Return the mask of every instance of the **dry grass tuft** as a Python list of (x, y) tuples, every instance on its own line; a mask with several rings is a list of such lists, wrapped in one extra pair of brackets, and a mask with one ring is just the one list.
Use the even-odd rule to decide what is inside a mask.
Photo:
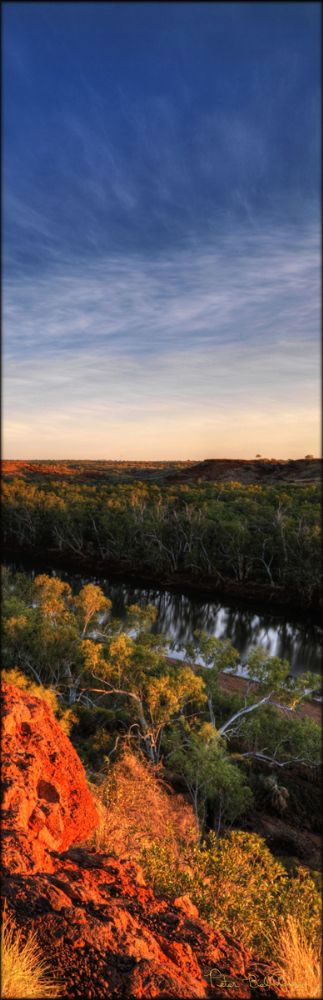
[(322, 998), (322, 973), (320, 956), (317, 949), (310, 944), (300, 924), (293, 916), (288, 915), (286, 927), (280, 930), (279, 941), (278, 961), (276, 961), (277, 977), (279, 984), (279, 990), (282, 996), (304, 1000), (304, 998)]
[(31, 933), (24, 942), (21, 930), (17, 929), (15, 924), (4, 908), (1, 931), (1, 997), (5, 1000), (20, 1000), (25, 997), (31, 1000), (35, 998), (55, 998), (62, 995), (58, 984), (52, 981), (50, 968), (41, 954), (35, 933)]
[(110, 769), (106, 779), (99, 787), (92, 786), (100, 818), (99, 824), (91, 840), (97, 850), (113, 851), (119, 856), (129, 856), (134, 860), (139, 860), (143, 848), (149, 845), (152, 840), (161, 844), (167, 843), (175, 858), (180, 859), (183, 846), (194, 845), (198, 840), (198, 830), (193, 811), (181, 795), (171, 794), (159, 776), (158, 768), (150, 764), (127, 749), (119, 760)]

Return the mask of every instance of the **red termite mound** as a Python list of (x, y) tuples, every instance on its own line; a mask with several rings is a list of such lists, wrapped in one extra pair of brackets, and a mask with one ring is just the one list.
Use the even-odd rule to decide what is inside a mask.
[[(76, 841), (85, 840), (97, 823), (96, 807), (87, 785), (84, 770), (70, 742), (56, 722), (48, 705), (41, 700), (11, 685), (3, 684), (3, 748), (2, 771), (3, 799), (2, 856), (3, 862), (2, 899), (6, 901), (7, 912), (25, 936), (35, 931), (42, 951), (51, 965), (52, 978), (60, 982), (62, 994), (71, 998), (140, 997), (177, 998), (231, 997), (248, 998), (254, 995), (250, 983), (255, 976), (264, 982), (267, 968), (251, 960), (251, 955), (234, 941), (211, 929), (200, 917), (189, 899), (183, 896), (174, 902), (157, 898), (146, 884), (139, 866), (89, 847), (75, 846)], [(265, 986), (260, 995), (274, 996)]]

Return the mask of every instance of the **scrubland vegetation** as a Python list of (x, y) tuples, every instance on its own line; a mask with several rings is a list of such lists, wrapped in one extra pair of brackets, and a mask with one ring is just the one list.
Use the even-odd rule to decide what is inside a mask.
[(294, 927), (302, 928), (303, 943), (312, 941), (313, 953), (318, 954), (320, 943), (320, 898), (315, 880), (304, 867), (299, 866), (292, 876), (288, 875), (282, 863), (274, 858), (262, 838), (254, 834), (233, 830), (220, 837), (212, 830), (201, 841), (199, 828), (192, 809), (163, 780), (158, 769), (133, 752), (127, 746), (116, 763), (110, 767), (98, 786), (92, 787), (100, 808), (100, 824), (92, 839), (98, 849), (110, 849), (120, 856), (127, 856), (141, 863), (146, 880), (161, 897), (175, 898), (187, 895), (212, 927), (230, 934), (265, 958), (278, 957), (281, 930), (288, 926), (288, 916), (293, 917)]
[(320, 530), (320, 485), (243, 485), (239, 483), (166, 483), (127, 482), (91, 484), (59, 478), (44, 479), (28, 482), (18, 478), (4, 483), (2, 500), (3, 542), (6, 547), (31, 553), (44, 552), (92, 566), (99, 565), (170, 581), (185, 580), (196, 586), (211, 580), (213, 587), (248, 593), (253, 587), (262, 588), (266, 598), (318, 610), (321, 566)]
[[(317, 789), (320, 772), (320, 730), (314, 721), (296, 716), (295, 709), (318, 689), (317, 675), (292, 676), (289, 663), (258, 648), (250, 649), (247, 662), (248, 686), (242, 694), (222, 691), (219, 678), (224, 669), (237, 670), (240, 656), (231, 643), (197, 632), (184, 649), (184, 662), (170, 660), (164, 638), (150, 631), (157, 610), (130, 605), (125, 622), (112, 617), (112, 603), (99, 586), (87, 584), (77, 592), (57, 577), (3, 571), (2, 610), (2, 659), (5, 679), (47, 700), (80, 756), (98, 806), (100, 821), (91, 842), (97, 849), (136, 860), (156, 894), (173, 900), (187, 895), (207, 923), (240, 941), (259, 957), (273, 962), (273, 988), (284, 996), (319, 996), (320, 898), (318, 872), (276, 850), (275, 856), (255, 829), (261, 811), (318, 835), (321, 828)], [(28, 482), (18, 478), (3, 485), (3, 540), (6, 547), (34, 554), (41, 552), (84, 565), (99, 565), (170, 580), (212, 581), (214, 586), (253, 586), (267, 593), (290, 596), (311, 610), (317, 610), (320, 580), (319, 488), (314, 485), (243, 485), (236, 483), (103, 482), (77, 482), (65, 477)], [(24, 942), (5, 919), (3, 931), (3, 996), (21, 997), (22, 981), (13, 970), (13, 959), (20, 976), (31, 975), (28, 996), (58, 995), (56, 984), (51, 986), (35, 940)]]
[[(296, 718), (292, 711), (318, 687), (316, 675), (291, 676), (288, 662), (268, 655), (262, 648), (251, 650), (248, 661), (249, 684), (245, 696), (224, 694), (219, 687), (219, 674), (224, 668), (237, 669), (239, 657), (232, 644), (198, 632), (185, 649), (185, 663), (171, 661), (166, 654), (165, 639), (146, 630), (156, 614), (153, 607), (130, 606), (126, 623), (112, 618), (111, 603), (98, 585), (86, 584), (76, 595), (62, 579), (41, 574), (34, 578), (3, 571), (3, 655), (4, 677), (48, 700), (63, 729), (68, 732), (86, 768), (87, 776), (99, 804), (100, 823), (92, 841), (97, 848), (139, 860), (146, 880), (158, 894), (174, 899), (187, 894), (209, 924), (233, 935), (263, 958), (273, 957), (281, 970), (294, 962), (295, 971), (286, 973), (297, 978), (296, 963), (302, 953), (319, 955), (320, 905), (317, 875), (295, 861), (290, 871), (269, 849), (264, 840), (251, 830), (254, 811), (264, 807), (275, 815), (289, 815), (304, 820), (304, 776), (307, 780), (306, 823), (314, 830), (320, 829), (313, 777), (319, 775), (320, 755), (319, 727), (309, 719)], [(199, 656), (205, 665), (195, 665)]]

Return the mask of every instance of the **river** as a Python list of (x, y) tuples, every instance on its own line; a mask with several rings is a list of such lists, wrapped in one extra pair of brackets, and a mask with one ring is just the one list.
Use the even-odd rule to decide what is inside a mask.
[[(321, 674), (322, 629), (312, 623), (292, 621), (283, 616), (270, 614), (262, 609), (255, 610), (235, 602), (222, 604), (219, 600), (205, 599), (185, 593), (141, 585), (135, 586), (130, 582), (51, 569), (45, 565), (35, 571), (24, 560), (6, 561), (6, 565), (13, 570), (26, 572), (30, 574), (45, 572), (56, 575), (70, 583), (75, 593), (87, 582), (98, 584), (112, 601), (112, 611), (114, 616), (125, 618), (127, 605), (136, 603), (143, 607), (149, 602), (157, 607), (157, 618), (152, 631), (163, 633), (173, 644), (183, 644), (192, 638), (195, 630), (200, 629), (221, 639), (230, 639), (241, 656), (241, 674), (251, 647), (258, 645), (264, 647), (271, 656), (275, 655), (288, 660), (295, 675), (308, 670)], [(171, 655), (182, 657), (183, 653), (174, 649)]]

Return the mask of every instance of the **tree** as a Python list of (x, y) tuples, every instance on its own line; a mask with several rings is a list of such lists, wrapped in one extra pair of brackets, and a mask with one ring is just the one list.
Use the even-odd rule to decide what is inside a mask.
[[(294, 676), (290, 672), (290, 665), (287, 660), (271, 656), (260, 646), (250, 651), (246, 665), (248, 680), (244, 704), (217, 727), (214, 703), (218, 688), (219, 672), (229, 665), (233, 672), (237, 669), (239, 656), (229, 642), (224, 643), (216, 638), (211, 639), (203, 633), (196, 631), (193, 643), (189, 643), (186, 648), (189, 657), (198, 657), (206, 663), (207, 667), (197, 667), (205, 683), (211, 725), (216, 728), (220, 736), (229, 739), (239, 736), (246, 717), (262, 708), (270, 703), (281, 710), (291, 712), (304, 700), (311, 697), (318, 687), (318, 676), (309, 672)], [(272, 757), (266, 753), (266, 746), (258, 750), (246, 751), (245, 756), (252, 756), (264, 761), (272, 762), (277, 766), (283, 766), (276, 754)], [(291, 758), (301, 763), (302, 755)]]
[[(69, 705), (81, 703), (115, 712), (117, 732), (130, 726), (151, 761), (158, 761), (170, 731), (180, 720), (190, 721), (190, 727), (194, 732), (198, 720), (209, 723), (224, 745), (239, 750), (240, 761), (253, 758), (276, 768), (295, 762), (311, 765), (316, 757), (316, 744), (312, 734), (300, 720), (301, 732), (291, 739), (294, 725), (288, 727), (288, 740), (268, 717), (271, 710), (279, 720), (282, 712), (288, 712), (297, 727), (293, 714), (295, 707), (318, 688), (318, 676), (308, 673), (293, 678), (288, 661), (271, 656), (262, 648), (250, 651), (247, 664), (248, 682), (244, 699), (236, 695), (236, 704), (224, 713), (219, 692), (219, 673), (224, 670), (237, 671), (240, 656), (231, 643), (198, 631), (186, 649), (188, 664), (170, 662), (167, 658), (166, 638), (145, 631), (155, 618), (156, 610), (150, 606), (143, 610), (137, 605), (130, 606), (127, 624), (112, 620), (109, 614), (111, 603), (98, 586), (86, 585), (75, 598), (69, 585), (57, 578), (40, 574), (28, 588), (20, 581), (16, 590), (7, 579), (3, 612), (3, 664), (6, 669), (18, 668), (42, 686), (50, 685), (59, 697)], [(210, 754), (209, 736), (204, 751)], [(254, 724), (257, 717), (260, 721), (260, 729)]]
[(81, 589), (78, 596), (74, 601), (74, 606), (77, 610), (79, 614), (82, 627), (82, 631), (81, 638), (84, 639), (89, 625), (93, 620), (97, 621), (99, 614), (103, 612), (107, 613), (112, 608), (112, 603), (103, 593), (101, 588), (91, 583), (89, 583)]
[[(4, 483), (2, 499), (2, 531), (5, 544), (28, 548), (54, 549), (61, 554), (71, 552), (93, 562), (110, 560), (137, 570), (141, 567), (160, 574), (182, 570), (193, 576), (203, 575), (245, 583), (251, 581), (287, 588), (309, 603), (316, 602), (320, 580), (320, 505), (319, 486), (259, 486), (236, 483), (177, 485), (114, 483), (97, 486), (55, 480), (45, 487), (16, 480)], [(256, 459), (269, 462), (258, 453)]]
[(151, 742), (155, 749), (156, 759), (159, 760), (162, 734), (166, 726), (175, 718), (184, 711), (185, 706), (194, 702), (200, 708), (206, 699), (203, 680), (194, 674), (191, 668), (179, 667), (171, 674), (165, 674), (148, 682), (146, 699), (151, 733)]
[(59, 620), (67, 621), (70, 617), (70, 613), (66, 603), (67, 600), (71, 601), (72, 595), (72, 591), (70, 585), (56, 577), (50, 577), (44, 573), (35, 577), (34, 584), (34, 595), (42, 614), (51, 621), (53, 625), (57, 624)]
[[(6, 600), (4, 606), (4, 635), (5, 639), (3, 651), (4, 664), (9, 668), (19, 666), (28, 676), (32, 675), (39, 685), (49, 684), (57, 690), (67, 688), (69, 704), (78, 698), (82, 671), (90, 664), (96, 663), (99, 655), (100, 647), (82, 638), (91, 617), (102, 607), (107, 608), (111, 605), (100, 589), (90, 585), (82, 590), (77, 598), (73, 599), (71, 587), (56, 577), (40, 574), (33, 581), (31, 592), (24, 600), (13, 593)], [(80, 625), (83, 631), (80, 636)]]
[(213, 692), (218, 689), (219, 673), (229, 667), (233, 668), (239, 663), (239, 653), (233, 646), (230, 640), (221, 640), (214, 636), (210, 636), (201, 630), (195, 630), (193, 639), (185, 645), (185, 654), (190, 663), (195, 664), (202, 659), (204, 666), (199, 666), (199, 673), (203, 678), (206, 689), (210, 719), (213, 726), (215, 726), (215, 719), (213, 707)]
[(274, 705), (268, 703), (258, 711), (245, 715), (242, 719), (238, 733), (230, 739), (230, 746), (234, 749), (239, 748), (238, 758), (264, 762), (266, 771), (276, 767), (280, 772), (285, 768), (289, 769), (290, 764), (298, 763), (309, 768), (319, 766), (321, 758), (321, 752), (320, 727), (309, 718), (300, 718), (288, 710), (288, 722), (287, 726), (284, 711), (278, 712)]
[(134, 726), (138, 728), (140, 739), (150, 760), (156, 764), (159, 760), (162, 734), (165, 727), (181, 713), (186, 705), (192, 702), (201, 707), (206, 699), (203, 679), (195, 674), (189, 667), (185, 668), (175, 665), (169, 666), (165, 672), (165, 659), (158, 648), (159, 643), (164, 644), (163, 638), (140, 633), (134, 640), (126, 634), (121, 634), (110, 642), (104, 655), (99, 656), (92, 676), (105, 684), (101, 688), (89, 686), (86, 690), (105, 696), (117, 695), (129, 699), (132, 705)]
[(173, 728), (168, 738), (169, 750), (166, 756), (167, 763), (184, 782), (190, 797), (196, 817), (202, 830), (205, 823), (207, 802), (211, 806), (213, 813), (213, 822), (219, 834), (221, 827), (229, 825), (251, 805), (252, 793), (241, 770), (231, 761), (226, 752), (226, 746), (219, 733), (211, 724), (205, 723), (197, 730), (192, 730), (185, 722)]

